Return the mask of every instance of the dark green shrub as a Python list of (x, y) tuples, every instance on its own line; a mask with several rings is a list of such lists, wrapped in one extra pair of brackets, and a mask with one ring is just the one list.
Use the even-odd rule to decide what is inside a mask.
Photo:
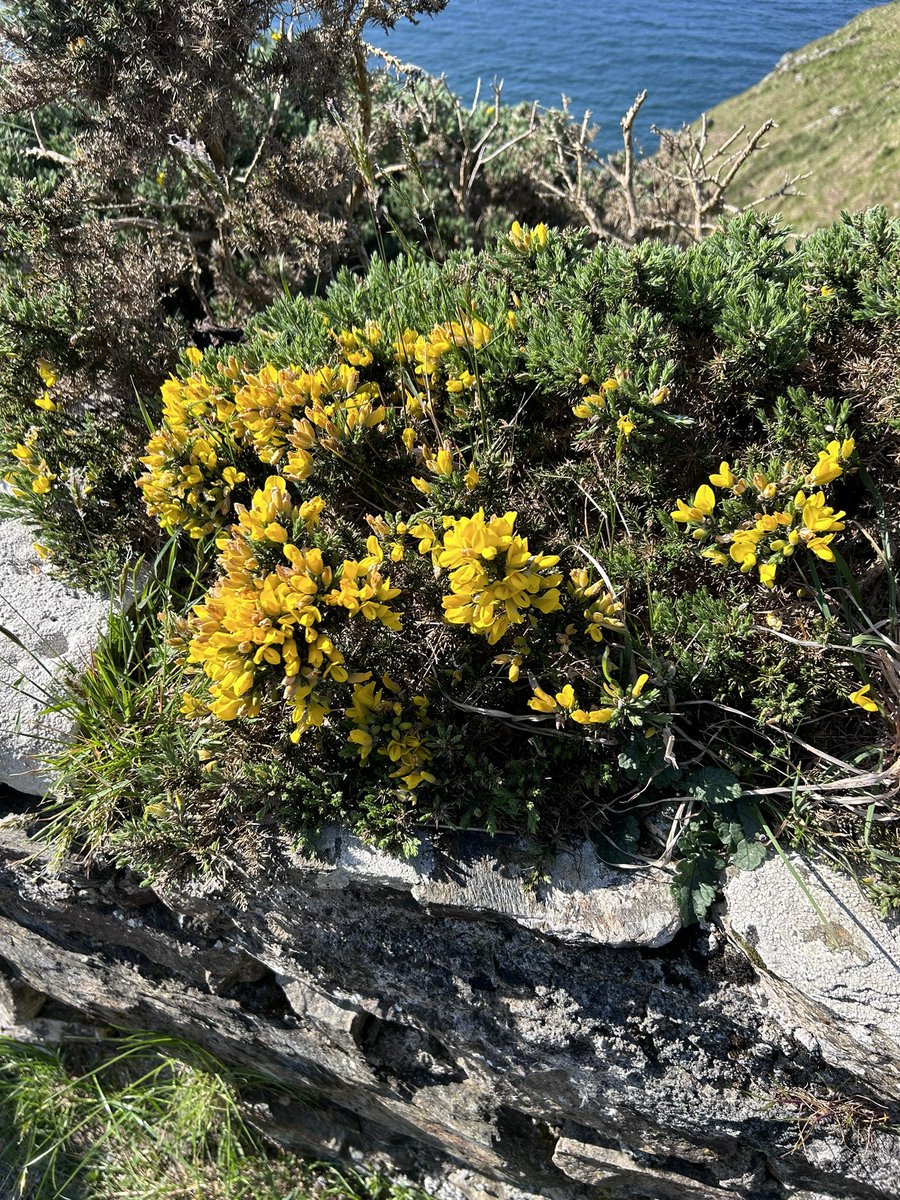
[[(549, 841), (576, 831), (632, 839), (634, 815), (677, 804), (685, 910), (701, 911), (709, 895), (710, 872), (731, 855), (746, 866), (760, 860), (759, 838), (813, 805), (823, 830), (872, 805), (866, 853), (884, 866), (891, 852), (897, 609), (892, 550), (897, 538), (897, 434), (891, 411), (898, 381), (882, 361), (893, 323), (849, 304), (856, 282), (821, 283), (824, 235), (791, 251), (779, 226), (750, 214), (688, 251), (647, 242), (631, 251), (588, 247), (582, 235), (517, 228), (490, 253), (451, 256), (446, 264), (375, 260), (364, 279), (344, 272), (320, 299), (280, 300), (253, 322), (241, 347), (190, 353), (164, 391), (164, 423), (151, 440), (139, 486), (164, 532), (192, 549), (207, 599), (190, 614), (171, 606), (169, 655), (186, 663), (184, 712), (206, 748), (204, 777), (232, 816), (241, 780), (257, 771), (271, 802), (246, 807), (307, 831), (336, 816), (386, 844), (408, 844), (417, 827), (452, 825), (536, 831)], [(175, 781), (129, 818), (128, 846), (162, 847), (177, 813)], [(900, 224), (872, 215), (853, 224), (877, 230), (882, 261), (899, 253)], [(70, 823), (86, 801), (77, 770), (67, 773)]]

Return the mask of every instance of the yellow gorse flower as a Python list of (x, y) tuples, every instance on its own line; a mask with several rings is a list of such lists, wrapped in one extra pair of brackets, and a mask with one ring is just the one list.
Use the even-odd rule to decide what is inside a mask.
[(426, 734), (428, 702), (423, 695), (413, 695), (410, 706), (402, 701), (398, 685), (387, 675), (382, 680), (384, 687), (378, 689), (373, 681), (354, 685), (352, 702), (343, 715), (354, 725), (347, 738), (356, 747), (361, 761), (365, 762), (373, 751), (387, 758), (394, 767), (390, 777), (399, 779), (406, 790), (412, 791), (423, 782), (435, 782), (435, 777), (425, 767), (433, 754)]
[[(573, 407), (573, 414), (581, 419), (589, 420), (597, 416), (607, 408), (608, 396), (619, 389), (620, 383), (616, 377), (609, 377), (601, 383), (597, 391), (588, 395), (578, 404)], [(633, 431), (634, 425), (628, 417), (619, 417), (618, 422), (619, 432), (625, 433), (626, 438)], [(591, 381), (588, 375), (582, 375), (579, 381), (584, 385)], [(626, 434), (622, 425), (623, 420), (632, 426)]]
[[(231, 431), (227, 424), (234, 406), (225, 407), (223, 400), (205, 377), (194, 374), (183, 380), (171, 378), (162, 386), (163, 424), (149, 439), (147, 453), (138, 460), (148, 469), (137, 480), (149, 513), (169, 532), (183, 528), (195, 539), (217, 531), (232, 514), (230, 494), (236, 484), (227, 482), (224, 473), (234, 452)], [(237, 473), (229, 476), (237, 481)]]
[(728, 462), (723, 460), (720, 464), (718, 472), (709, 475), (709, 482), (716, 487), (724, 489), (729, 488), (733, 488), (736, 482), (736, 478)]
[(868, 712), (879, 712), (879, 706), (870, 695), (871, 688), (871, 684), (867, 684), (862, 686), (847, 697), (850, 701)]
[(515, 534), (516, 512), (486, 518), (483, 508), (471, 517), (444, 517), (442, 540), (425, 524), (415, 527), (409, 532), (420, 537), (419, 552), (431, 554), (436, 567), (449, 572), (450, 595), (443, 597), (444, 618), (448, 623), (467, 626), (471, 632), (485, 636), (490, 644), (496, 644), (510, 627), (524, 622), (530, 608), (547, 614), (561, 608), (559, 588), (563, 576), (553, 571), (559, 561), (558, 557), (531, 553), (527, 540)]
[(52, 489), (53, 485), (60, 477), (58, 473), (53, 471), (46, 458), (40, 451), (38, 444), (40, 432), (37, 427), (31, 426), (25, 435), (23, 441), (13, 446), (8, 453), (14, 461), (13, 468), (4, 474), (3, 479), (12, 487), (13, 495), (20, 499), (24, 498), (29, 490), (35, 495), (47, 495)]
[(842, 462), (846, 462), (851, 457), (855, 450), (855, 439), (851, 437), (841, 442), (834, 440), (829, 443), (825, 450), (818, 452), (818, 461), (811, 469), (806, 478), (806, 483), (817, 486), (825, 486), (843, 474)]
[(623, 609), (623, 604), (616, 601), (601, 581), (591, 582), (587, 568), (575, 568), (570, 573), (569, 591), (575, 600), (585, 605), (583, 614), (588, 623), (584, 631), (594, 642), (599, 643), (604, 640), (604, 630), (617, 631), (624, 630), (625, 624), (619, 615)]
[(39, 358), (36, 365), (40, 377), (46, 388), (52, 388), (57, 382), (59, 377), (57, 368), (46, 359)]
[(370, 554), (360, 561), (346, 560), (336, 569), (326, 562), (320, 549), (296, 544), (295, 537), (309, 534), (323, 508), (320, 497), (295, 507), (282, 477), (273, 476), (254, 494), (251, 508), (238, 507), (238, 522), (220, 544), (223, 575), (202, 603), (193, 608), (188, 662), (199, 665), (211, 683), (209, 711), (221, 720), (257, 716), (272, 683), (276, 683), (293, 714), (295, 741), (308, 727), (321, 725), (331, 707), (323, 684), (349, 680), (343, 653), (335, 645), (329, 614), (332, 609), (399, 631), (400, 620), (390, 603), (400, 593), (380, 571), (383, 556), (375, 536), (370, 539)]
[(533, 230), (523, 225), (518, 221), (514, 221), (510, 229), (508, 237), (511, 243), (516, 250), (524, 254), (545, 248), (548, 240), (548, 232), (547, 227), (543, 222), (536, 226)]
[(691, 504), (679, 499), (676, 503), (676, 509), (669, 513), (673, 520), (680, 523), (702, 525), (713, 513), (715, 506), (715, 496), (711, 488), (706, 484), (699, 486)]

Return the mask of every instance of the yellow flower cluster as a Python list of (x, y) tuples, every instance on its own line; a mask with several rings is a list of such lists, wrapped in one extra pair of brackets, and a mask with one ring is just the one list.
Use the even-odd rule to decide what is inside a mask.
[[(31, 426), (21, 441), (9, 449), (8, 453), (15, 461), (2, 476), (3, 481), (11, 486), (16, 497), (22, 499), (30, 492), (38, 496), (48, 494), (60, 477), (58, 473), (62, 468), (53, 469), (38, 447), (39, 429), (35, 426)], [(35, 407), (47, 413), (59, 411), (60, 404), (50, 395), (59, 378), (58, 370), (47, 360), (39, 358), (34, 366), (44, 386), (44, 391), (34, 401)]]
[(832, 482), (844, 472), (841, 464), (851, 458), (855, 450), (855, 440), (851, 437), (841, 442), (835, 440), (830, 442), (825, 450), (818, 452), (818, 461), (811, 469), (806, 478), (806, 484), (813, 486), (824, 486)]
[[(604, 380), (571, 409), (575, 416), (596, 426), (601, 420), (616, 430), (618, 437), (617, 455), (642, 423), (641, 412), (660, 407), (670, 396), (670, 387), (666, 384), (660, 385), (647, 395), (637, 395), (633, 389), (626, 386), (628, 381), (624, 373), (618, 368), (614, 375)], [(591, 387), (593, 382), (588, 374), (582, 374), (578, 383), (583, 387)]]
[[(403, 334), (393, 345), (397, 363), (411, 374), (409, 386), (405, 388), (404, 398), (407, 411), (414, 417), (421, 415), (424, 410), (422, 389), (425, 393), (425, 404), (429, 403), (432, 391), (436, 388), (444, 357), (453, 350), (479, 351), (491, 341), (492, 328), (473, 315), (467, 316), (461, 321), (451, 321), (435, 325), (427, 336), (412, 329), (406, 329)], [(467, 369), (445, 372), (444, 384), (448, 393), (455, 394), (474, 388), (477, 377)]]
[[(426, 443), (419, 448), (424, 464), (430, 473), (442, 479), (453, 482), (458, 488), (461, 484), (468, 491), (473, 491), (480, 483), (480, 475), (473, 461), (465, 471), (457, 470), (455, 460), (460, 455), (449, 444), (445, 444), (435, 454)], [(425, 478), (418, 476), (412, 476), (411, 481), (414, 487), (424, 495), (430, 495), (433, 489), (432, 484)], [(408, 449), (414, 449), (414, 430), (408, 427), (403, 432), (403, 440)]]
[(25, 435), (23, 441), (13, 446), (9, 452), (16, 461), (15, 467), (4, 475), (4, 481), (13, 488), (13, 494), (19, 498), (25, 497), (28, 486), (35, 495), (44, 495), (50, 492), (52, 485), (58, 478), (37, 446), (39, 431), (36, 427), (31, 427)]
[[(137, 481), (148, 510), (168, 532), (184, 529), (196, 539), (225, 526), (234, 512), (234, 490), (246, 481), (255, 461), (293, 483), (305, 481), (316, 472), (316, 450), (341, 455), (346, 444), (364, 437), (405, 407), (411, 419), (424, 413), (429, 397), (439, 378), (450, 398), (474, 388), (477, 376), (463, 367), (442, 371), (442, 359), (452, 350), (478, 351), (491, 340), (491, 328), (473, 315), (434, 326), (427, 336), (410, 329), (392, 346), (397, 377), (379, 382), (360, 376), (371, 365), (384, 334), (376, 322), (333, 333), (341, 354), (340, 362), (310, 370), (266, 364), (256, 373), (243, 373), (233, 357), (213, 375), (194, 370), (185, 378), (170, 378), (162, 387), (163, 419), (140, 460), (147, 469)], [(432, 455), (423, 451), (429, 470), (446, 475), (445, 458), (451, 452), (445, 448)], [(204, 355), (192, 347), (185, 353), (192, 368), (198, 367)], [(472, 464), (463, 478), (470, 491), (477, 483), (477, 471)]]
[[(292, 711), (295, 741), (310, 727), (321, 725), (331, 706), (324, 684), (352, 682), (343, 654), (335, 645), (333, 611), (378, 622), (392, 630), (400, 629), (400, 619), (389, 603), (400, 593), (379, 570), (384, 557), (374, 535), (369, 542), (370, 555), (359, 561), (345, 560), (337, 570), (326, 563), (320, 549), (303, 545), (319, 521), (324, 503), (317, 497), (297, 507), (291, 501), (284, 478), (272, 475), (253, 497), (251, 509), (238, 508), (238, 524), (220, 542), (223, 577), (193, 611), (188, 661), (199, 665), (211, 683), (209, 711), (221, 720), (257, 716), (272, 680), (277, 683)], [(185, 707), (188, 714), (195, 706), (189, 699)]]
[[(248, 375), (234, 396), (235, 414), (245, 441), (252, 447), (260, 461), (271, 466), (278, 465), (287, 479), (297, 482), (307, 478), (314, 469), (312, 450), (317, 444), (330, 451), (338, 450), (341, 444), (353, 438), (355, 432), (370, 429), (385, 420), (386, 410), (378, 384), (361, 382), (358, 370), (350, 362), (342, 362), (336, 367), (324, 366), (312, 372), (294, 367), (279, 369), (267, 364), (257, 375)], [(362, 355), (354, 352), (353, 357), (359, 359)]]
[(530, 708), (542, 714), (556, 715), (558, 720), (571, 720), (580, 725), (608, 724), (626, 714), (630, 705), (641, 697), (649, 678), (648, 674), (642, 674), (632, 687), (624, 690), (616, 683), (609, 681), (602, 683), (602, 689), (609, 703), (597, 709), (585, 709), (580, 707), (572, 685), (567, 683), (558, 693), (550, 694), (539, 687), (534, 687), (534, 694), (528, 703)]
[[(416, 578), (422, 567), (405, 561), (411, 536), (445, 582), (441, 608), (446, 624), (464, 627), (493, 647), (511, 631), (502, 660), (514, 684), (532, 651), (522, 635), (544, 636), (537, 617), (572, 608), (573, 622), (554, 631), (564, 657), (571, 639), (601, 643), (608, 634), (623, 630), (622, 604), (586, 570), (572, 571), (565, 590), (558, 556), (532, 552), (527, 539), (516, 531), (517, 513), (457, 515), (459, 501), (482, 484), (476, 464), (443, 434), (437, 395), (445, 403), (476, 385), (476, 376), (459, 364), (490, 341), (491, 327), (470, 315), (434, 326), (427, 335), (410, 330), (391, 344), (375, 322), (331, 333), (341, 353), (338, 363), (306, 369), (265, 364), (251, 374), (233, 359), (200, 368), (201, 352), (188, 350), (189, 371), (163, 386), (164, 420), (149, 444), (139, 485), (149, 508), (167, 530), (187, 529), (195, 538), (218, 531), (219, 577), (182, 629), (185, 658), (198, 682), (183, 699), (185, 716), (209, 715), (223, 721), (255, 717), (280, 699), (292, 718), (294, 742), (315, 727), (344, 732), (362, 762), (382, 763), (396, 786), (409, 792), (434, 779), (427, 699), (363, 668), (374, 665), (385, 636), (364, 637), (365, 622), (396, 634), (402, 626), (393, 602), (401, 593), (388, 576), (393, 562)], [(370, 512), (359, 556), (336, 561), (327, 548), (351, 535), (345, 514), (334, 514), (320, 530), (326, 502), (312, 491), (318, 471), (324, 495), (334, 473), (323, 468), (329, 452), (343, 465), (347, 444), (375, 429), (396, 439), (393, 452), (415, 456), (422, 474), (412, 481), (444, 515), (407, 522), (400, 513)], [(637, 704), (644, 681), (625, 694), (607, 676), (602, 705), (578, 707), (571, 683), (551, 703), (578, 725), (603, 725)], [(584, 689), (597, 687), (590, 673)]]
[(528, 226), (524, 226), (518, 221), (514, 221), (509, 231), (508, 238), (514, 249), (523, 254), (527, 254), (534, 250), (542, 250), (547, 247), (548, 237), (548, 230), (545, 224), (541, 223), (530, 230)]
[(42, 394), (35, 401), (35, 406), (44, 411), (51, 412), (58, 410), (59, 404), (51, 397), (50, 392), (58, 381), (58, 370), (49, 362), (42, 358), (37, 360), (37, 369), (45, 388)]
[(587, 568), (578, 568), (570, 571), (570, 579), (569, 592), (577, 602), (585, 605), (583, 614), (588, 623), (584, 631), (592, 640), (598, 643), (603, 642), (604, 630), (621, 631), (626, 627), (618, 614), (622, 612), (623, 604), (615, 600), (601, 581), (591, 582)]
[(377, 322), (371, 320), (366, 322), (364, 329), (355, 325), (351, 330), (344, 330), (335, 334), (336, 339), (341, 347), (345, 360), (354, 367), (365, 367), (371, 364), (374, 359), (373, 349), (381, 342), (383, 335), (381, 327)]
[[(672, 519), (690, 529), (692, 537), (699, 542), (715, 542), (701, 551), (702, 555), (721, 567), (734, 563), (745, 573), (757, 569), (761, 585), (770, 589), (774, 587), (778, 567), (802, 548), (828, 563), (836, 560), (831, 544), (836, 534), (844, 529), (843, 517), (847, 514), (828, 506), (824, 491), (808, 492), (793, 479), (772, 480), (762, 472), (754, 473), (750, 479), (737, 478), (728, 462), (722, 462), (718, 471), (709, 476), (710, 484), (701, 485), (690, 502), (679, 499), (671, 515)], [(844, 465), (855, 452), (854, 438), (847, 438), (843, 442), (833, 441), (818, 455), (817, 463), (803, 476), (802, 485), (826, 486), (844, 473)], [(733, 497), (740, 497), (745, 508), (752, 504), (754, 511), (732, 528), (725, 527), (725, 518), (717, 512), (718, 501), (714, 487)]]
[(423, 782), (435, 782), (435, 777), (425, 768), (432, 755), (426, 734), (428, 701), (423, 695), (411, 696), (411, 711), (401, 700), (399, 686), (386, 674), (382, 679), (384, 688), (377, 688), (373, 681), (354, 685), (352, 703), (345, 711), (345, 717), (354, 724), (348, 738), (357, 748), (361, 761), (365, 762), (374, 750), (395, 765), (390, 777), (399, 779), (407, 790), (412, 791)]
[(149, 512), (168, 533), (183, 527), (192, 538), (200, 538), (221, 528), (232, 512), (231, 493), (247, 476), (234, 465), (237, 449), (230, 424), (234, 406), (202, 376), (192, 373), (186, 380), (170, 378), (162, 386), (163, 424), (149, 439), (147, 453), (138, 460), (149, 469), (136, 480)]
[[(620, 382), (616, 377), (610, 377), (603, 381), (597, 390), (588, 394), (580, 403), (573, 407), (573, 414), (580, 419), (591, 420), (606, 409), (609, 396), (618, 390)], [(580, 381), (584, 387), (590, 383), (590, 376), (583, 375)]]
[(523, 623), (530, 608), (548, 614), (561, 608), (559, 586), (563, 577), (553, 571), (559, 561), (558, 556), (532, 555), (526, 539), (515, 534), (516, 512), (508, 512), (501, 516), (486, 517), (483, 508), (470, 517), (443, 516), (443, 539), (439, 540), (433, 529), (424, 522), (412, 527), (409, 533), (420, 538), (419, 552), (431, 555), (436, 568), (449, 571), (450, 594), (442, 599), (445, 619), (448, 623), (467, 626), (471, 632), (485, 636), (491, 645), (499, 641), (511, 626)]

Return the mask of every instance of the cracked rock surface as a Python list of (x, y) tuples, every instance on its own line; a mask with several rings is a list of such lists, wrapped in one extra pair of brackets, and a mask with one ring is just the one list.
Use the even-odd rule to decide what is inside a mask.
[[(158, 895), (127, 874), (107, 869), (49, 875), (40, 849), (13, 820), (0, 827), (0, 954), (18, 1029), (27, 1029), (38, 992), (99, 1022), (173, 1033), (192, 1039), (226, 1060), (301, 1087), (310, 1101), (262, 1103), (253, 1118), (284, 1145), (352, 1161), (376, 1162), (426, 1184), (443, 1200), (705, 1200), (894, 1200), (900, 1190), (900, 1151), (888, 1124), (900, 1124), (890, 1046), (878, 1006), (842, 1014), (833, 995), (813, 988), (794, 960), (817, 942), (799, 940), (782, 958), (770, 953), (763, 900), (750, 912), (740, 882), (730, 917), (734, 932), (677, 930), (664, 900), (665, 879), (613, 879), (578, 848), (559, 865), (555, 887), (523, 898), (513, 862), (496, 843), (493, 865), (478, 838), (433, 845), (413, 863), (396, 863), (332, 832), (319, 860), (286, 856), (262, 878), (245, 879), (239, 901), (211, 885)], [(829, 1097), (836, 1119), (806, 1128), (800, 1093)], [(872, 1121), (841, 1131), (840, 1102), (851, 1097), (870, 1106)], [(802, 915), (773, 908), (772, 921), (800, 920)], [(753, 923), (757, 950), (743, 950)]]
[(110, 604), (107, 598), (65, 586), (49, 574), (34, 548), (35, 532), (20, 520), (0, 518), (0, 625), (14, 637), (0, 631), (0, 781), (22, 793), (42, 796), (50, 785), (39, 764), (39, 756), (51, 752), (68, 734), (71, 724), (65, 713), (42, 713), (52, 696), (54, 679), (68, 667), (83, 666), (106, 625)]

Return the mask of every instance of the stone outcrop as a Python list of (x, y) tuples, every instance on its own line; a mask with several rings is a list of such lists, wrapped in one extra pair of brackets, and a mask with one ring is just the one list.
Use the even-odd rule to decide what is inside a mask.
[(806, 1014), (801, 1024), (814, 1031), (814, 1047), (824, 1058), (838, 1065), (849, 1060), (857, 1072), (885, 1094), (900, 1102), (900, 922), (881, 920), (871, 906), (862, 901), (854, 881), (824, 865), (793, 858), (790, 868), (774, 857), (755, 872), (734, 872), (726, 890), (725, 920), (734, 939), (750, 959), (766, 966), (760, 977), (776, 1004), (780, 1003), (786, 1020)]
[(23, 793), (42, 795), (50, 784), (40, 766), (41, 758), (54, 750), (67, 735), (72, 723), (64, 713), (44, 711), (53, 701), (61, 672), (84, 665), (106, 624), (110, 606), (109, 599), (63, 585), (49, 574), (34, 548), (35, 532), (17, 519), (0, 519), (0, 781)]
[[(798, 864), (829, 928), (818, 937), (815, 913), (781, 862), (730, 881), (727, 904), (708, 928), (678, 929), (664, 875), (625, 876), (602, 866), (586, 846), (560, 858), (552, 882), (534, 893), (517, 870), (514, 844), (469, 837), (430, 846), (413, 862), (396, 862), (334, 832), (314, 860), (287, 854), (262, 877), (243, 878), (239, 895), (212, 884), (158, 894), (112, 868), (49, 874), (40, 844), (27, 839), (19, 817), (0, 827), (0, 951), (18, 1030), (50, 1024), (61, 1004), (103, 1023), (178, 1033), (229, 1061), (288, 1083), (297, 1099), (260, 1099), (253, 1120), (284, 1145), (353, 1161), (379, 1161), (451, 1200), (633, 1200), (894, 1200), (900, 1188), (894, 994), (896, 929), (881, 922), (843, 880)], [(50, 997), (46, 1009), (31, 1015), (36, 992)]]

